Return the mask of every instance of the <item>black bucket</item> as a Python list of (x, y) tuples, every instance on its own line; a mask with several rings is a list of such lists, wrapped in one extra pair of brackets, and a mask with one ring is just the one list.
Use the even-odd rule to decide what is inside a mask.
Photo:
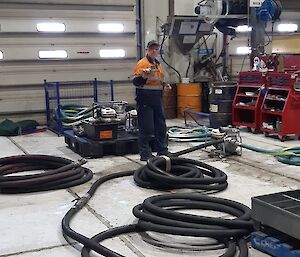
[(210, 113), (210, 125), (212, 128), (216, 128), (224, 126), (232, 125), (232, 105), (234, 98), (236, 90), (237, 83), (232, 81), (227, 81), (225, 82), (215, 82), (211, 84), (210, 89), (209, 99)]

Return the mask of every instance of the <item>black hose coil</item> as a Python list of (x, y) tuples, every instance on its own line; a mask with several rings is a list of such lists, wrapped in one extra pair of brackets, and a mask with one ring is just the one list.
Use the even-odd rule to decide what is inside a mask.
[[(156, 232), (175, 235), (211, 238), (216, 239), (218, 243), (222, 244), (228, 249), (221, 257), (234, 257), (238, 251), (240, 257), (244, 257), (248, 256), (247, 242), (244, 238), (248, 236), (253, 228), (253, 224), (250, 219), (251, 215), (251, 210), (246, 206), (240, 203), (230, 200), (201, 195), (197, 193), (189, 194), (174, 194), (160, 195), (147, 198), (143, 203), (134, 207), (133, 212), (138, 219), (138, 223), (136, 224), (114, 228), (100, 233), (91, 239), (94, 243), (98, 243), (107, 239), (126, 233), (151, 231)], [(82, 251), (82, 257), (90, 257), (90, 251), (89, 247), (105, 257), (124, 257), (123, 255), (115, 252), (101, 245), (97, 245), (96, 249), (91, 243), (80, 242), (85, 245)], [(179, 212), (177, 211), (184, 209), (196, 209), (218, 211), (236, 217), (235, 219), (227, 219), (212, 217), (201, 216)]]
[(170, 157), (171, 165), (171, 170), (166, 173), (166, 160), (162, 156), (148, 160), (147, 165), (140, 167), (134, 174), (134, 180), (136, 184), (144, 188), (167, 189), (186, 188), (210, 191), (221, 191), (226, 189), (228, 185), (227, 182), (227, 175), (222, 171), (216, 168), (202, 162), (185, 158), (177, 157)]
[[(0, 158), (0, 193), (23, 193), (61, 189), (71, 187), (87, 182), (93, 177), (92, 171), (80, 166), (86, 162), (84, 161), (74, 162), (65, 158), (46, 155), (20, 155), (14, 156)], [(28, 171), (35, 171), (37, 170), (45, 170), (44, 172), (26, 175), (11, 175), (16, 173)]]
[[(206, 249), (220, 249), (220, 245), (227, 248), (226, 252), (219, 257), (232, 257), (236, 255), (237, 249), (239, 249), (239, 253), (238, 257), (248, 257), (248, 252), (247, 243), (245, 239), (252, 230), (252, 223), (250, 220), (250, 209), (242, 204), (234, 201), (206, 196), (197, 193), (183, 194), (170, 194), (151, 197), (146, 199), (143, 204), (137, 205), (133, 210), (134, 215), (138, 218), (138, 223), (109, 229), (90, 238), (78, 233), (70, 227), (70, 223), (74, 216), (85, 206), (101, 184), (109, 180), (122, 177), (134, 175), (134, 179), (136, 184), (142, 187), (160, 189), (189, 188), (210, 191), (220, 191), (227, 188), (227, 175), (220, 170), (202, 162), (183, 158), (175, 157), (177, 156), (201, 149), (213, 144), (213, 142), (208, 142), (195, 147), (178, 152), (171, 157), (156, 157), (149, 160), (146, 165), (135, 171), (127, 171), (111, 174), (98, 179), (84, 196), (78, 200), (74, 206), (67, 212), (62, 221), (62, 228), (64, 236), (74, 239), (83, 245), (82, 254), (83, 257), (89, 257), (92, 250), (106, 257), (124, 257), (123, 255), (113, 251), (98, 243), (107, 239), (115, 237), (123, 234), (137, 232), (144, 234), (151, 231), (167, 234), (200, 237), (208, 237), (214, 239)], [(177, 212), (181, 209), (197, 209), (218, 211), (232, 215), (236, 219), (227, 219), (207, 217)], [(158, 242), (158, 246), (163, 245)]]

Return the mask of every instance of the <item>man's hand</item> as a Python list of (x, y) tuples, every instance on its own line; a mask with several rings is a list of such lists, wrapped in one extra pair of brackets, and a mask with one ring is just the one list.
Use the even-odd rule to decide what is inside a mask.
[(151, 68), (147, 68), (149, 69), (143, 69), (142, 77), (145, 79), (147, 79), (151, 71)]
[(169, 84), (165, 84), (164, 87), (164, 91), (167, 92), (171, 91), (172, 90), (172, 86)]

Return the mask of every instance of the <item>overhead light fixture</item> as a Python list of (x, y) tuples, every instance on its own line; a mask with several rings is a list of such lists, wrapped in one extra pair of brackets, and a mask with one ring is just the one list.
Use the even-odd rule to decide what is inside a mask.
[(284, 23), (278, 25), (278, 31), (281, 32), (294, 32), (298, 30), (298, 26), (299, 25), (290, 23), (288, 24), (282, 24)]
[(61, 23), (38, 23), (37, 26), (37, 30), (40, 32), (65, 32), (66, 28), (65, 24)]
[(39, 51), (39, 58), (44, 59), (56, 59), (56, 58), (60, 59), (67, 58), (67, 51), (63, 50), (42, 50), (44, 51)]
[(243, 25), (239, 26), (235, 29), (237, 33), (238, 32), (248, 32), (252, 31), (252, 27), (250, 27), (246, 25)]
[(102, 23), (98, 25), (98, 28), (100, 32), (111, 33), (117, 33), (124, 32), (124, 25), (120, 23)]
[(240, 55), (245, 54), (249, 54), (253, 51), (251, 51), (251, 47), (237, 47), (237, 52), (236, 50), (237, 54), (242, 54)]
[(0, 58), (2, 61), (3, 57), (3, 53), (4, 52), (0, 51)]
[(101, 49), (99, 52), (100, 57), (103, 58), (121, 58), (125, 57), (125, 50), (123, 49)]

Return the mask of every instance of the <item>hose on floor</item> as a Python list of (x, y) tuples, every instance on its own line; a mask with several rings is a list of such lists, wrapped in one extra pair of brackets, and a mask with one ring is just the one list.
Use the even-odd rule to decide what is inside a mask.
[[(18, 156), (13, 156), (0, 158), (0, 193), (14, 194), (15, 193), (25, 193), (43, 191), (61, 189), (70, 187), (85, 183), (93, 177), (92, 171), (81, 166), (87, 161), (82, 160), (75, 162), (65, 158), (46, 155), (20, 155)], [(34, 174), (20, 175), (22, 174), (12, 175), (13, 174), (25, 172), (39, 171), (42, 170), (46, 170), (43, 172), (39, 172)]]
[[(237, 251), (239, 252), (239, 257), (244, 257), (248, 256), (248, 250), (245, 238), (252, 230), (253, 225), (250, 219), (250, 209), (242, 204), (229, 200), (202, 195), (198, 193), (161, 195), (148, 198), (141, 204), (137, 205), (133, 210), (134, 215), (139, 221), (135, 224), (118, 227), (106, 230), (90, 239), (85, 236), (74, 231), (70, 226), (71, 221), (78, 212), (84, 207), (100, 185), (109, 180), (122, 177), (134, 175), (135, 182), (141, 186), (160, 189), (189, 188), (194, 188), (204, 190), (223, 190), (227, 187), (226, 174), (219, 170), (201, 162), (177, 157), (156, 157), (149, 160), (147, 165), (135, 171), (128, 171), (111, 174), (101, 178), (94, 183), (89, 191), (82, 197), (77, 202), (67, 213), (62, 221), (62, 229), (65, 237), (69, 237), (84, 245), (82, 252), (82, 257), (89, 257), (90, 249), (106, 257), (123, 257), (123, 255), (113, 251), (98, 243), (107, 239), (124, 234), (136, 232), (142, 233), (149, 232), (155, 232), (168, 234), (201, 238), (211, 238), (214, 240), (209, 245), (201, 246), (208, 250), (218, 249), (222, 246), (228, 249), (221, 257), (234, 257)], [(188, 209), (209, 210), (226, 213), (237, 218), (234, 219), (227, 219), (208, 217), (189, 214), (177, 211)], [(213, 143), (209, 142), (193, 148), (194, 151), (203, 148)], [(188, 149), (174, 154), (176, 156), (193, 151)], [(166, 172), (169, 161), (172, 167)], [(155, 239), (151, 238), (150, 240), (154, 243)], [(142, 177), (142, 183), (139, 181)]]
[[(272, 150), (268, 150), (260, 148), (250, 145), (242, 143), (236, 142), (236, 144), (243, 148), (257, 152), (272, 155), (280, 162), (286, 164), (291, 165), (300, 166), (300, 147), (293, 147), (277, 149)], [(210, 128), (200, 127), (192, 129), (187, 129), (183, 128), (173, 127), (168, 130), (168, 134), (169, 140), (180, 142), (202, 142), (206, 141), (211, 140), (211, 131), (208, 129)]]
[(169, 160), (170, 170), (166, 171), (168, 161), (163, 158), (153, 158), (148, 161), (146, 165), (139, 168), (134, 174), (134, 182), (141, 187), (164, 190), (186, 188), (209, 191), (221, 191), (226, 189), (228, 185), (227, 182), (227, 175), (222, 171), (216, 168), (202, 162), (185, 158), (175, 157), (170, 157)]
[(181, 142), (203, 142), (211, 140), (211, 136), (209, 128), (205, 127), (189, 128), (185, 128), (173, 127), (168, 129), (167, 134), (168, 134), (168, 138), (170, 141)]
[[(85, 236), (78, 233), (70, 227), (70, 222), (79, 210), (83, 208), (101, 184), (109, 180), (116, 178), (133, 175), (133, 171), (126, 171), (113, 174), (103, 177), (96, 181), (91, 188), (67, 213), (62, 221), (62, 228), (64, 235), (74, 239), (84, 245), (81, 256), (86, 257), (90, 256), (90, 249), (106, 257), (122, 257), (125, 256), (114, 251), (98, 243), (107, 239), (124, 234), (136, 232), (156, 232), (171, 235), (178, 235), (198, 238), (198, 242), (201, 238), (210, 238), (214, 241), (208, 245), (205, 250), (219, 249), (221, 244), (223, 248), (227, 248), (225, 253), (220, 256), (224, 257), (233, 257), (239, 251), (239, 257), (244, 257), (248, 256), (248, 250), (245, 238), (249, 235), (253, 228), (253, 224), (250, 220), (250, 214), (251, 210), (246, 206), (237, 202), (225, 199), (202, 195), (198, 193), (169, 194), (154, 196), (146, 199), (143, 203), (138, 205), (133, 209), (133, 213), (138, 220), (136, 224), (112, 228), (98, 234), (90, 239)], [(194, 215), (178, 211), (187, 209), (210, 210), (225, 213), (237, 218), (234, 219), (230, 218), (226, 219)]]
[(242, 143), (240, 146), (246, 149), (261, 153), (267, 154), (275, 156), (275, 157), (279, 162), (290, 165), (300, 166), (300, 147), (293, 147), (285, 148), (270, 150), (260, 148), (250, 145)]
[(208, 142), (171, 154), (171, 157), (161, 157), (148, 160), (147, 164), (141, 167), (134, 172), (134, 180), (137, 185), (141, 187), (164, 190), (183, 188), (187, 188), (208, 191), (221, 191), (226, 189), (228, 185), (227, 180), (227, 175), (222, 171), (212, 166), (202, 162), (190, 159), (178, 157), (178, 156), (202, 149), (212, 145), (224, 142), (225, 140), (221, 139), (213, 142)]

